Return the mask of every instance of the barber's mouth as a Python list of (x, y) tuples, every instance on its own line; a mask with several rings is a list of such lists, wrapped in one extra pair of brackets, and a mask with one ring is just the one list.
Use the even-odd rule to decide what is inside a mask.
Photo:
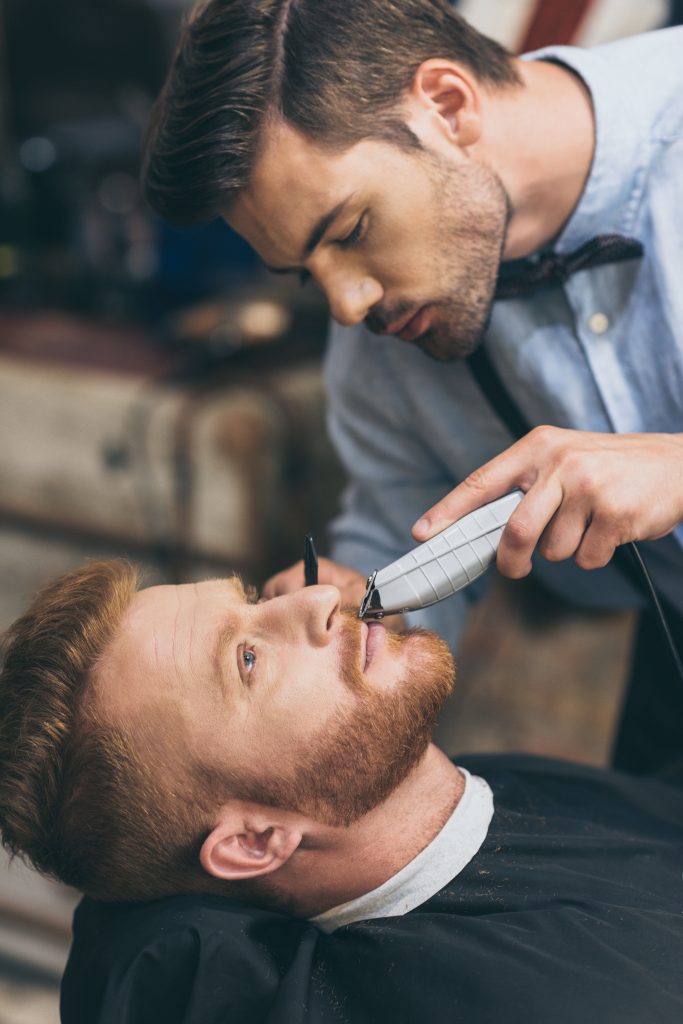
[(407, 319), (390, 326), (387, 330), (387, 334), (395, 335), (404, 341), (409, 342), (414, 341), (423, 334), (429, 325), (430, 317), (430, 312), (428, 307), (421, 307), (418, 311)]
[(366, 623), (365, 640), (365, 644), (363, 672), (366, 672), (376, 655), (384, 643), (386, 634), (386, 629), (381, 623), (377, 622)]

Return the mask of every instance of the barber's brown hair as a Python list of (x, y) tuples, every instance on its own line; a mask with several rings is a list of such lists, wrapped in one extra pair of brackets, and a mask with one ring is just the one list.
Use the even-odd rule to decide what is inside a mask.
[(420, 143), (401, 118), (399, 107), (419, 66), (428, 59), (441, 56), (463, 64), (484, 83), (500, 88), (520, 83), (509, 54), (495, 42), (479, 33), (457, 14), (447, 0), (204, 0), (186, 24), (165, 86), (157, 102), (150, 122), (143, 167), (143, 187), (148, 202), (163, 218), (182, 226), (210, 219), (225, 211), (249, 181), (268, 118), (282, 119), (308, 137), (335, 148), (345, 148), (365, 138), (381, 139), (407, 148), (420, 149)]
[(99, 714), (95, 683), (98, 663), (117, 630), (140, 584), (137, 569), (123, 561), (92, 562), (67, 574), (45, 587), (7, 633), (4, 664), (0, 676), (0, 828), (5, 849), (29, 861), (39, 870), (104, 901), (141, 900), (214, 886), (198, 865), (199, 845), (209, 830), (210, 816), (197, 799), (195, 787), (163, 760), (169, 757), (177, 762), (172, 723), (161, 745), (155, 722), (143, 717), (123, 724), (107, 721)]

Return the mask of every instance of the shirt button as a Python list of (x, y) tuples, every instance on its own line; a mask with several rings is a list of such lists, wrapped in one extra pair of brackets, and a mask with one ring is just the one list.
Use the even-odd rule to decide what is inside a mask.
[(595, 313), (588, 318), (588, 326), (592, 332), (598, 335), (604, 334), (608, 329), (610, 325), (608, 317), (603, 313)]

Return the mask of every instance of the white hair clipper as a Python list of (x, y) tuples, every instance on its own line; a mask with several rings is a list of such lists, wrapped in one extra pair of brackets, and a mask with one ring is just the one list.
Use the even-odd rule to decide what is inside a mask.
[(498, 547), (504, 528), (513, 512), (524, 496), (522, 491), (517, 490), (468, 514), (388, 566), (371, 574), (368, 578), (367, 589), (358, 613), (359, 619), (381, 619), (386, 615), (418, 610), (441, 601), (467, 586), (484, 573), (495, 560)]

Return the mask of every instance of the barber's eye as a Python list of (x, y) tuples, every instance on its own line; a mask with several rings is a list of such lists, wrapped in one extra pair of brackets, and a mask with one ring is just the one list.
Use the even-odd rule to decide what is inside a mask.
[(358, 243), (363, 238), (367, 221), (367, 215), (363, 214), (350, 234), (344, 238), (338, 241), (338, 245), (342, 248), (349, 248)]
[(245, 666), (247, 670), (251, 672), (255, 666), (256, 662), (256, 657), (255, 652), (249, 649), (245, 649), (242, 653), (242, 659)]

